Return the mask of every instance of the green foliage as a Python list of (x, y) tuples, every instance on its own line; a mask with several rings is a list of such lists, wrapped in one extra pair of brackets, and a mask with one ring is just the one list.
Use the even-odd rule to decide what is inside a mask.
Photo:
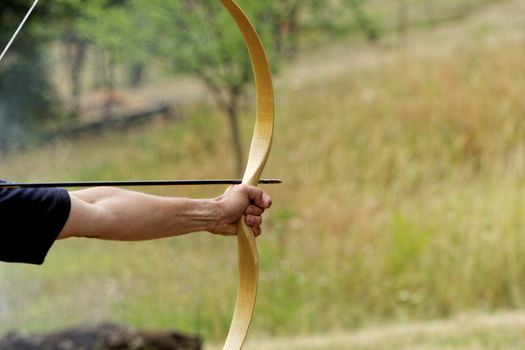
[(145, 20), (142, 14), (132, 1), (121, 1), (117, 2), (108, 0), (98, 0), (96, 1), (90, 1), (89, 7), (84, 5), (81, 15), (75, 22), (79, 36), (86, 40), (99, 49), (108, 51), (116, 62), (124, 65), (143, 64), (150, 63), (155, 57), (153, 52), (149, 51), (155, 38), (144, 24)]

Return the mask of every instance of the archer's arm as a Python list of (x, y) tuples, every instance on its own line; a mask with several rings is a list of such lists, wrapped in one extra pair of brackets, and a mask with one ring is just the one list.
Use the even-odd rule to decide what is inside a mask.
[(236, 223), (244, 214), (246, 223), (251, 226), (256, 236), (261, 233), (262, 212), (271, 206), (271, 198), (263, 191), (255, 187), (239, 185), (230, 188), (221, 197), (214, 199), (194, 199), (161, 197), (115, 188), (94, 188), (70, 193), (71, 203), (71, 212), (67, 222), (58, 239), (73, 237), (85, 237), (112, 240), (132, 241), (147, 240), (175, 236), (198, 231), (207, 231), (218, 234), (232, 235), (236, 233)]

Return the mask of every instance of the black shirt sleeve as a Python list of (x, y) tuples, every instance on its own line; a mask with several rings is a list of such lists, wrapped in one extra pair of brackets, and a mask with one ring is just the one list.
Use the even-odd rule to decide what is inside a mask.
[(0, 261), (34, 264), (42, 264), (49, 250), (65, 225), (71, 209), (71, 202), (68, 191), (61, 189), (45, 189), (0, 189)]

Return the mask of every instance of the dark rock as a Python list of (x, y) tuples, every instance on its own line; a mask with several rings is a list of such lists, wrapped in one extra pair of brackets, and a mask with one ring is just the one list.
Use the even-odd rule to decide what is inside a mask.
[(45, 334), (26, 334), (18, 332), (11, 332), (2, 338), (0, 338), (0, 350), (202, 350), (202, 343), (199, 337), (189, 336), (171, 331), (135, 331), (119, 325), (113, 324), (102, 324), (95, 326), (74, 328), (62, 331)]

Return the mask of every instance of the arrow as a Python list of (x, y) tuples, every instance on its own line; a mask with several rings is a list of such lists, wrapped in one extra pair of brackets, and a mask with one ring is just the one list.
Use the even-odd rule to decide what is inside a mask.
[[(110, 187), (114, 186), (127, 187), (154, 186), (178, 186), (201, 185), (231, 185), (240, 184), (243, 182), (238, 179), (214, 179), (212, 180), (156, 180), (120, 181), (100, 181), (78, 182), (49, 182), (15, 183), (0, 183), (0, 189), (11, 189), (34, 188), (54, 188), (63, 187), (67, 188), (82, 187)], [(283, 180), (277, 179), (261, 179), (258, 184), (281, 184)]]

